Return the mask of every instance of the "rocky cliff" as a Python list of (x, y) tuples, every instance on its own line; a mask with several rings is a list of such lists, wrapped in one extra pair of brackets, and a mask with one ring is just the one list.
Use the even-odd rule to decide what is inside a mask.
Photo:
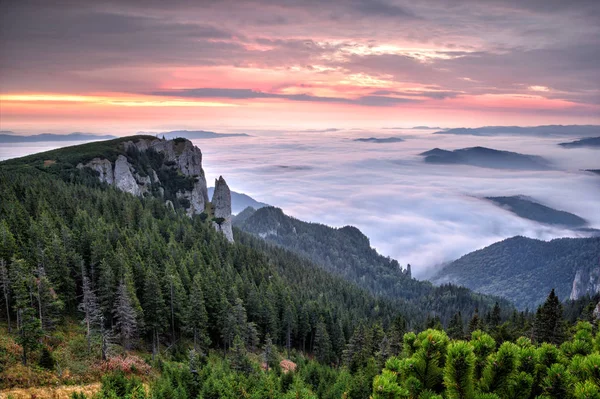
[(215, 180), (215, 186), (212, 201), (214, 216), (213, 226), (219, 231), (221, 231), (230, 242), (233, 242), (231, 200), (231, 193), (229, 187), (221, 175), (218, 179)]
[(600, 266), (589, 270), (579, 269), (576, 273), (573, 282), (570, 297), (571, 300), (575, 300), (580, 298), (585, 295), (589, 295), (592, 296), (600, 292)]
[[(154, 195), (164, 198), (172, 207), (174, 203), (186, 209), (188, 216), (205, 212), (209, 201), (206, 180), (202, 165), (202, 152), (187, 139), (162, 140), (157, 138), (134, 138), (130, 140), (118, 142), (119, 154), (113, 159), (95, 158), (88, 162), (76, 165), (78, 169), (89, 168), (96, 172), (100, 181), (137, 196)], [(213, 222), (219, 231), (223, 232), (229, 241), (233, 241), (231, 226), (231, 196), (230, 191), (224, 179), (220, 177), (218, 194), (216, 188), (214, 198), (218, 203), (212, 208), (216, 211), (213, 219), (222, 223)]]

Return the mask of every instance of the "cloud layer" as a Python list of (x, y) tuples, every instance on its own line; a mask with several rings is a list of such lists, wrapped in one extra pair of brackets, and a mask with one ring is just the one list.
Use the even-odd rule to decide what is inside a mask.
[[(512, 135), (488, 137), (433, 134), (431, 130), (406, 129), (348, 130), (333, 128), (311, 131), (254, 130), (250, 131), (232, 130), (227, 133), (252, 133), (245, 137), (229, 137), (193, 141), (203, 151), (203, 165), (209, 182), (221, 175), (225, 177), (232, 190), (250, 195), (257, 200), (283, 208), (285, 212), (303, 220), (323, 223), (339, 227), (350, 224), (360, 228), (380, 252), (398, 259), (402, 264), (411, 263), (416, 276), (425, 277), (441, 264), (508, 237), (520, 235), (543, 239), (577, 235), (571, 231), (539, 224), (522, 219), (482, 198), (492, 196), (526, 195), (547, 206), (576, 214), (588, 220), (591, 227), (600, 228), (600, 178), (582, 169), (598, 169), (598, 150), (585, 148), (565, 149), (556, 144), (571, 138), (568, 127), (551, 137), (520, 137)], [(425, 163), (419, 154), (437, 146), (450, 149), (469, 147), (479, 145), (502, 150), (541, 155), (552, 163), (553, 169), (545, 171), (524, 171), (489, 169), (463, 165), (438, 165)], [(73, 144), (67, 143), (10, 144), (0, 147), (0, 160)], [(356, 138), (369, 137), (402, 137), (404, 142), (386, 143), (356, 142)]]
[[(543, 239), (578, 235), (565, 229), (537, 224), (520, 218), (480, 198), (487, 196), (527, 195), (551, 207), (571, 212), (586, 218), (594, 228), (600, 228), (600, 214), (595, 211), (600, 205), (600, 178), (580, 170), (597, 166), (597, 150), (586, 149), (566, 150), (556, 145), (562, 138), (469, 137), (445, 136), (440, 138), (428, 131), (391, 131), (368, 132), (379, 137), (394, 135), (407, 138), (405, 142), (384, 144), (354, 142), (365, 132), (341, 131), (304, 135), (300, 140), (294, 132), (280, 132), (270, 138), (265, 134), (240, 141), (219, 140), (199, 143), (205, 155), (205, 169), (209, 178), (223, 174), (234, 191), (246, 193), (261, 201), (282, 207), (285, 212), (303, 220), (319, 222), (337, 226), (349, 224), (359, 227), (378, 250), (397, 259), (402, 263), (411, 263), (418, 277), (424, 277), (441, 264), (508, 237), (520, 235)], [(532, 153), (549, 159), (557, 170), (529, 171), (500, 170), (458, 165), (432, 165), (424, 163), (418, 153), (441, 145), (445, 148), (459, 148), (480, 145), (503, 150)]]
[[(550, 122), (592, 123), (600, 121), (600, 2), (592, 1), (495, 0), (483, 2), (473, 0), (412, 2), (397, 0), (335, 0), (324, 2), (314, 0), (186, 1), (118, 1), (106, 0), (93, 2), (66, 0), (55, 2), (26, 0), (2, 2), (0, 17), (0, 95), (20, 95), (19, 100), (3, 98), (2, 118), (11, 130), (55, 120), (48, 113), (48, 106), (58, 113), (65, 127), (75, 120), (84, 128), (112, 115), (136, 123), (149, 120), (146, 108), (154, 106), (154, 119), (209, 121), (212, 126), (224, 123), (257, 126), (269, 116), (280, 125), (303, 123), (306, 127), (319, 128), (324, 116), (310, 125), (307, 119), (326, 109), (330, 122), (343, 120), (343, 112), (359, 116), (365, 125), (386, 115), (387, 120), (409, 118), (409, 124), (435, 122), (445, 125), (483, 125), (485, 117), (495, 119), (495, 124), (541, 124)], [(176, 103), (201, 108), (218, 101), (234, 106), (225, 114), (179, 109)], [(86, 107), (69, 103), (65, 95), (84, 96)], [(294, 112), (280, 113), (280, 107), (294, 105)], [(372, 108), (386, 109), (387, 114), (372, 112)]]

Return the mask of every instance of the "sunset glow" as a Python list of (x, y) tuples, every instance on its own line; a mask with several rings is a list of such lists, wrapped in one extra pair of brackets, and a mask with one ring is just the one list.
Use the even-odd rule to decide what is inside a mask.
[[(401, 125), (471, 126), (478, 124), (600, 123), (598, 63), (590, 59), (599, 52), (596, 37), (600, 30), (582, 6), (577, 13), (560, 8), (552, 9), (500, 2), (484, 4), (464, 0), (451, 7), (435, 1), (414, 4), (392, 1), (333, 2), (317, 7), (308, 1), (283, 5), (261, 0), (240, 3), (225, 1), (195, 6), (185, 3), (166, 11), (158, 1), (142, 8), (133, 1), (92, 5), (75, 2), (63, 8), (36, 1), (8, 2), (2, 4), (0, 76), (1, 130), (42, 131), (51, 125), (57, 131), (68, 132), (76, 120), (78, 129), (99, 130), (94, 120), (120, 120), (130, 127), (151, 128), (160, 122), (160, 126), (208, 128), (218, 126), (259, 126), (263, 125), (325, 127), (360, 123), (360, 127), (376, 127), (391, 123)], [(225, 112), (181, 111), (177, 109), (199, 110), (224, 108)], [(476, 28), (484, 20), (487, 26), (483, 32)], [(64, 124), (57, 123), (57, 114), (64, 118)]]

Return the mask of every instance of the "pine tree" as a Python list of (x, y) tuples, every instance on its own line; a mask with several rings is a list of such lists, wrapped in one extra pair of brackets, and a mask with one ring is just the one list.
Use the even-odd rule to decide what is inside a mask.
[(448, 399), (474, 399), (474, 379), (475, 357), (472, 346), (468, 343), (463, 341), (458, 341), (450, 344), (447, 350), (447, 357), (444, 372), (444, 384), (446, 388), (446, 394)]
[(158, 352), (159, 336), (165, 326), (166, 306), (162, 294), (160, 284), (156, 275), (151, 268), (146, 274), (144, 286), (144, 297), (143, 307), (145, 318), (145, 325), (146, 329), (152, 336), (152, 353), (154, 358)]
[(562, 306), (558, 298), (555, 293), (554, 289), (552, 289), (544, 304), (539, 307), (536, 314), (533, 333), (534, 337), (537, 342), (546, 342), (558, 345), (564, 341), (564, 327), (562, 317)]
[(136, 312), (133, 306), (129, 291), (124, 281), (121, 281), (117, 290), (115, 302), (113, 310), (114, 317), (116, 321), (115, 328), (119, 335), (122, 346), (126, 349), (131, 349), (131, 342), (137, 334), (138, 327), (137, 316)]

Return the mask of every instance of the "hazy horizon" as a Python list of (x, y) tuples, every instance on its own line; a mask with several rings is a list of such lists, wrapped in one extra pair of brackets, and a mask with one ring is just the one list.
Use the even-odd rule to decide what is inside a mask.
[[(481, 198), (485, 196), (527, 195), (550, 207), (574, 213), (589, 221), (589, 227), (600, 228), (600, 214), (596, 212), (600, 190), (599, 178), (580, 170), (598, 168), (598, 149), (565, 149), (556, 144), (572, 138), (567, 132), (562, 136), (548, 138), (504, 136), (485, 137), (475, 136), (434, 135), (431, 130), (402, 129), (305, 131), (251, 131), (252, 136), (191, 140), (203, 151), (203, 165), (209, 185), (222, 174), (233, 191), (247, 194), (259, 201), (282, 208), (286, 213), (305, 221), (322, 223), (337, 227), (353, 224), (364, 232), (376, 249), (384, 255), (397, 259), (402, 264), (411, 263), (415, 276), (425, 278), (441, 264), (506, 238), (518, 235), (541, 239), (586, 236), (568, 229), (541, 224), (523, 219)], [(461, 165), (444, 165), (426, 164), (418, 154), (436, 147), (450, 150), (475, 146), (480, 146), (545, 157), (553, 167), (546, 171), (528, 171), (495, 169)], [(0, 149), (0, 160), (78, 143), (77, 142), (17, 144)], [(353, 140), (366, 137), (402, 137), (405, 141), (397, 143), (361, 143)]]

